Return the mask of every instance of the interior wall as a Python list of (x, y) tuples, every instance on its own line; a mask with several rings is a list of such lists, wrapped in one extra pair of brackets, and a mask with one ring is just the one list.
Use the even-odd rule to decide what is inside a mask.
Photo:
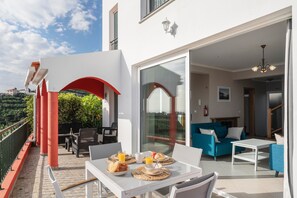
[[(209, 122), (211, 117), (234, 117), (238, 116), (238, 126), (243, 126), (244, 122), (243, 118), (244, 108), (244, 87), (254, 87), (252, 80), (243, 80), (237, 81), (233, 80), (233, 73), (225, 71), (193, 65), (191, 67), (191, 73), (209, 75), (209, 84), (208, 88), (209, 96), (209, 102), (208, 106), (209, 112), (208, 120), (202, 120)], [(231, 91), (231, 102), (219, 102), (217, 99), (217, 94), (218, 86), (230, 87)], [(191, 96), (197, 96), (197, 91), (196, 87), (192, 86), (191, 89)], [(192, 123), (196, 122), (193, 118)], [(193, 106), (191, 106), (191, 111), (193, 110)], [(195, 119), (199, 119), (196, 116)], [(193, 97), (193, 102), (195, 99)]]
[(209, 116), (205, 116), (203, 115), (203, 111), (205, 104), (208, 108), (209, 104), (209, 75), (207, 74), (200, 74), (192, 73), (191, 76), (191, 101), (190, 105), (191, 105), (190, 109), (191, 113), (191, 122), (195, 123), (199, 123), (210, 122)]

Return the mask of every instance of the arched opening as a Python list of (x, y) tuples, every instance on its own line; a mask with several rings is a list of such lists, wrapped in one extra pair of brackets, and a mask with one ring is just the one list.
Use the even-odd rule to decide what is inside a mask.
[(145, 93), (144, 110), (148, 115), (145, 120), (145, 131), (144, 136), (146, 136), (146, 143), (150, 143), (157, 142), (162, 143), (168, 146), (172, 149), (176, 140), (176, 130), (177, 126), (175, 102), (175, 97), (166, 87), (161, 84), (156, 82), (152, 82), (144, 85), (146, 91)]

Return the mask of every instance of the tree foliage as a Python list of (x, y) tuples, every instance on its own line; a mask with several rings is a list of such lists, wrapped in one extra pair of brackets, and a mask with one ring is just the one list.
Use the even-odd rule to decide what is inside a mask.
[(26, 109), (26, 103), (24, 99), (26, 95), (22, 93), (19, 93), (14, 96), (8, 95), (0, 95), (0, 129), (10, 125), (21, 120), (25, 118), (26, 116), (25, 107)]
[(102, 125), (102, 100), (97, 97), (93, 95), (87, 95), (82, 98), (82, 102), (83, 112), (82, 121), (83, 125), (86, 125), (86, 127), (101, 127)]
[(58, 97), (59, 107), (59, 124), (79, 123), (82, 119), (82, 106), (81, 97), (71, 93), (60, 93)]
[(34, 112), (33, 108), (34, 110), (33, 105), (34, 105), (33, 102), (33, 96), (31, 95), (27, 95), (24, 99), (26, 103), (26, 106), (25, 111), (27, 116), (28, 122), (29, 120), (29, 125), (32, 131), (33, 127), (33, 120)]
[(67, 124), (80, 123), (85, 127), (96, 127), (101, 126), (102, 112), (102, 103), (100, 99), (93, 95), (87, 95), (83, 97), (78, 96), (72, 93), (60, 93), (59, 96), (59, 124)]

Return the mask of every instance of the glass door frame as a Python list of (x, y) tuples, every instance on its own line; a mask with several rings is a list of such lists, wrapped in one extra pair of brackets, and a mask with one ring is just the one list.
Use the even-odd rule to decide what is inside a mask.
[(164, 57), (146, 64), (137, 68), (137, 99), (138, 103), (137, 110), (138, 111), (137, 122), (138, 127), (137, 134), (137, 152), (140, 152), (141, 144), (140, 146), (141, 130), (141, 113), (140, 111), (142, 107), (140, 105), (140, 98), (141, 100), (140, 91), (141, 86), (140, 77), (140, 72), (145, 69), (159, 65), (168, 62), (176, 60), (181, 58), (185, 58), (185, 121), (185, 142), (187, 146), (190, 146), (190, 138), (191, 140), (190, 133), (190, 58), (190, 54), (188, 49), (187, 52), (185, 52), (168, 57)]

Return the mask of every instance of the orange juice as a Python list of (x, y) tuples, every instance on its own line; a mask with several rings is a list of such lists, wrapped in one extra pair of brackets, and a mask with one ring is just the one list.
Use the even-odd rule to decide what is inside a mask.
[(125, 153), (118, 153), (118, 156), (119, 162), (124, 163), (125, 161)]
[(145, 159), (145, 163), (148, 165), (153, 164), (153, 158), (151, 157), (146, 157)]

